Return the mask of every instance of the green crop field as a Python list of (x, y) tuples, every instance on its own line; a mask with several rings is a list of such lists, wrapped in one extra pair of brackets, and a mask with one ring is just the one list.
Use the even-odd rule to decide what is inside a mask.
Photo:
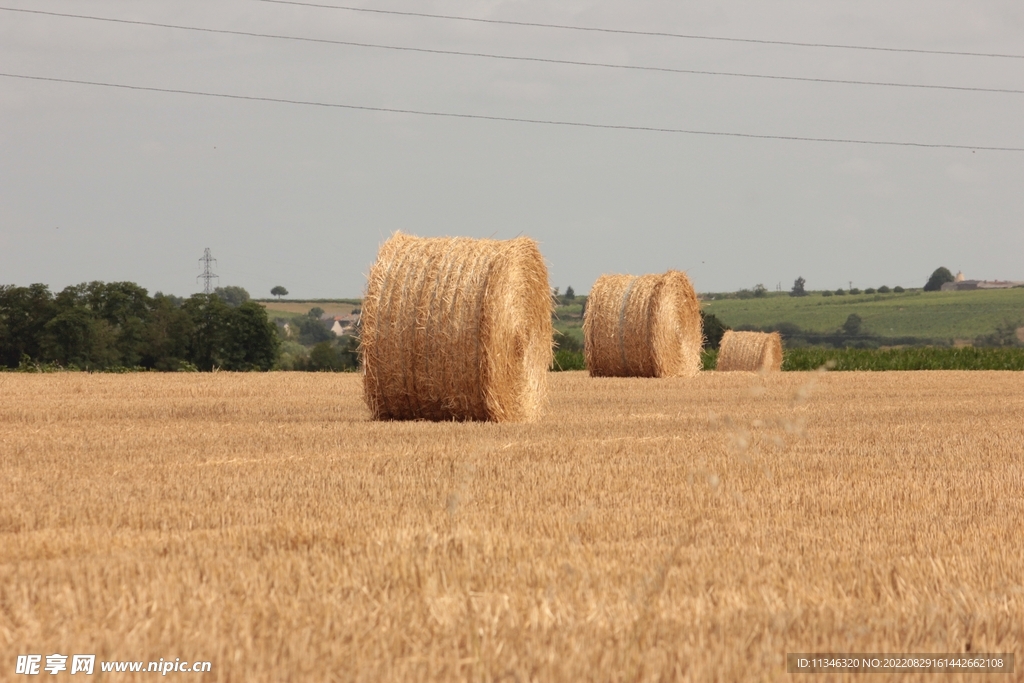
[(557, 332), (573, 338), (582, 346), (583, 340), (582, 322), (583, 306), (580, 302), (579, 304), (561, 305), (556, 307), (553, 319), (553, 324)]
[(804, 297), (772, 295), (764, 298), (703, 300), (703, 312), (715, 314), (723, 323), (734, 328), (745, 325), (765, 327), (785, 322), (795, 324), (804, 330), (825, 333), (833, 332), (842, 326), (849, 315), (854, 313), (861, 317), (864, 332), (889, 337), (909, 336), (936, 339), (974, 340), (977, 336), (991, 333), (998, 326), (1007, 322), (1024, 321), (1024, 287), (1015, 289), (948, 292), (924, 292), (917, 290), (896, 294), (853, 295), (825, 297), (816, 292)]
[[(1024, 348), (965, 348), (909, 347), (887, 349), (821, 348), (805, 348), (787, 349), (784, 353), (782, 371), (811, 371), (821, 369), (841, 371), (995, 370), (1024, 371)], [(567, 355), (554, 364), (556, 370), (577, 369), (576, 365), (583, 365), (582, 355), (578, 360)], [(706, 350), (702, 353), (703, 369), (707, 371), (716, 369), (718, 351)]]

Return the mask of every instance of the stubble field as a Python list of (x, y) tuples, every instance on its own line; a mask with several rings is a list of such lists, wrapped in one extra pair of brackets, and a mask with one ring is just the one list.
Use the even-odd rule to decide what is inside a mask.
[[(593, 379), (575, 372), (551, 374), (550, 410), (533, 425), (370, 423), (356, 375), (294, 373), (170, 375), (0, 374), (0, 680), (13, 680), (17, 654), (95, 653), (98, 660), (208, 660), (209, 674), (168, 674), (177, 680), (503, 680), (507, 681), (786, 680), (786, 652), (1009, 652), (1024, 655), (1024, 373), (1004, 372), (703, 374), (694, 380)], [(99, 680), (152, 680), (144, 673), (100, 675)], [(937, 676), (870, 676), (874, 680), (937, 680)], [(823, 679), (799, 674), (798, 680), (864, 680), (857, 674)], [(1019, 660), (1014, 673), (990, 678), (1024, 681)]]

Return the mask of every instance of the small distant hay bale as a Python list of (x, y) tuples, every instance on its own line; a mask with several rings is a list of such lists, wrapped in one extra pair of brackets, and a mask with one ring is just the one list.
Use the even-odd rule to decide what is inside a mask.
[(626, 275), (604, 275), (597, 280), (588, 297), (584, 319), (585, 358), (591, 377), (629, 376), (647, 377), (695, 376), (701, 369), (701, 350), (704, 340), (698, 300), (692, 285), (684, 273), (671, 270), (663, 274), (650, 274), (637, 277)]
[(506, 241), (463, 238), (421, 238), (397, 232), (381, 246), (377, 260), (369, 273), (367, 293), (362, 306), (360, 344), (364, 373), (364, 398), (375, 420), (486, 420), (499, 422), (528, 421), (538, 416), (546, 395), (547, 374), (552, 358), (552, 306), (546, 266), (535, 241), (524, 237)]
[(716, 371), (780, 371), (783, 359), (781, 338), (778, 332), (769, 333), (755, 332), (739, 332), (728, 329), (722, 338), (716, 364)]

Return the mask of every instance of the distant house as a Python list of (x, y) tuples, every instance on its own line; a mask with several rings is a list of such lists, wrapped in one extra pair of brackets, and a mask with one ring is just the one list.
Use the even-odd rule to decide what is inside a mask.
[(359, 313), (340, 316), (325, 316), (322, 319), (332, 332), (337, 336), (341, 336), (353, 334), (359, 322)]
[(984, 280), (966, 280), (962, 272), (958, 272), (953, 282), (944, 283), (941, 287), (941, 291), (989, 290), (990, 289), (1006, 289), (1020, 286), (1024, 286), (1024, 281)]

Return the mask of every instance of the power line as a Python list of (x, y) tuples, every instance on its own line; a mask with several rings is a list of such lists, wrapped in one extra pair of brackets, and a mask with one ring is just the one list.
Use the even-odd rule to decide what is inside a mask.
[(547, 119), (543, 119), (394, 108), (246, 95), (134, 85), (7, 73), (0, 72), (0, 77), (49, 82), (76, 84), (139, 91), (179, 94), (247, 101), (256, 101), (364, 111), (394, 113), (436, 117), (507, 122), (611, 130), (619, 130), (771, 140), (925, 148), (1015, 152), (1024, 152), (1024, 147), (994, 146), (979, 146), (956, 144), (869, 140), (840, 138), (825, 138), (687, 129), (636, 125), (607, 124)]
[(417, 17), (482, 23), (604, 33), (700, 40), (787, 46), (891, 52), (998, 58), (1024, 59), (1024, 55), (1014, 54), (882, 47), (844, 44), (818, 43), (714, 36), (580, 26), (506, 20), (489, 19), (452, 15), (433, 14), (417, 12), (364, 8), (348, 6), (330, 5), (294, 0), (257, 0), (261, 2), (359, 12)]
[(5, 11), (124, 24), (221, 34), (366, 48), (502, 60), (655, 72), (695, 75), (717, 76), (833, 84), (947, 90), (1012, 94), (1024, 94), (1024, 90), (1014, 89), (890, 82), (790, 76), (686, 69), (652, 66), (620, 64), (546, 58), (400, 46), (243, 31), (238, 30), (218, 29), (142, 21), (6, 7), (0, 6), (0, 11)]

